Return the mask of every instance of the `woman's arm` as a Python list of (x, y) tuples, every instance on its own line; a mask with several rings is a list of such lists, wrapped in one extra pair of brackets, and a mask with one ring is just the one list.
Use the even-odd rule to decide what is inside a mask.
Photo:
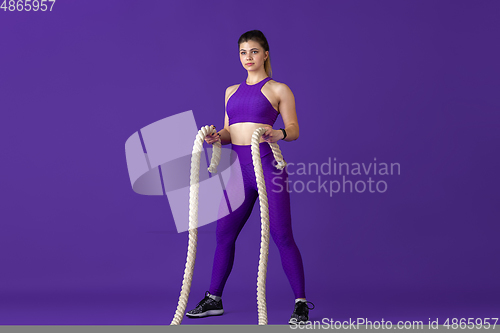
[[(225, 111), (224, 127), (223, 129), (219, 131), (214, 134), (206, 136), (205, 141), (210, 144), (212, 144), (220, 139), (222, 145), (230, 144), (231, 143), (231, 139), (229, 127), (229, 120), (226, 112)], [(229, 92), (234, 86), (231, 86), (226, 89), (225, 96), (225, 105), (227, 108), (227, 104)]]
[[(299, 136), (299, 127), (296, 113), (294, 96), (290, 88), (286, 84), (282, 83), (277, 87), (276, 92), (280, 100), (279, 105), (279, 110), (282, 117), (284, 123), (285, 129), (287, 135), (284, 141), (292, 141), (296, 140)], [(276, 142), (283, 139), (283, 133), (280, 129), (276, 130), (270, 128), (262, 135), (263, 139), (267, 142)]]
[(285, 84), (281, 84), (278, 90), (278, 94), (280, 98), (279, 110), (282, 117), (287, 135), (284, 141), (293, 141), (299, 138), (299, 128), (296, 111), (295, 105), (295, 101), (294, 96), (290, 88)]
[(228, 117), (226, 112), (225, 115), (224, 128), (217, 133), (219, 133), (219, 137), (222, 145), (230, 144), (231, 142), (231, 138), (229, 128), (229, 122)]

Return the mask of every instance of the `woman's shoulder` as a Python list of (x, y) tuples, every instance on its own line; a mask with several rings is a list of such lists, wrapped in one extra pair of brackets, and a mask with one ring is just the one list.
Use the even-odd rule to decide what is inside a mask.
[(236, 90), (240, 85), (241, 84), (233, 84), (235, 85), (228, 86), (226, 89), (226, 95), (229, 94), (230, 94)]
[(280, 94), (292, 92), (288, 85), (283, 82), (275, 81), (273, 78), (266, 83), (266, 85), (269, 84), (269, 86), (276, 94)]
[(229, 90), (236, 88), (241, 84), (233, 84), (235, 85), (231, 85), (226, 88), (226, 91)]

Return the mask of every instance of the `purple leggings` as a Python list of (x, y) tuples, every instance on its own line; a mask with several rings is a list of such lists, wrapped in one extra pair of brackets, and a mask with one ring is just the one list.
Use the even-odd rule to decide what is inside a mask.
[[(268, 198), (270, 231), (271, 236), (279, 250), (283, 268), (296, 298), (305, 298), (304, 270), (301, 255), (293, 237), (291, 223), (290, 197), (285, 182), (288, 178), (286, 170), (280, 170), (275, 167), (274, 157), (268, 143), (264, 142), (259, 144)], [(251, 152), (251, 145), (242, 146), (233, 144), (232, 148), (237, 154), (241, 167), (245, 196), (243, 204), (229, 214), (217, 220), (216, 233), (216, 247), (213, 265), (211, 284), (209, 290), (212, 295), (222, 296), (223, 289), (233, 266), (236, 240), (239, 234), (249, 217), (258, 198), (258, 192)], [(232, 175), (226, 187), (229, 196), (232, 188), (241, 184), (241, 178), (237, 182)]]

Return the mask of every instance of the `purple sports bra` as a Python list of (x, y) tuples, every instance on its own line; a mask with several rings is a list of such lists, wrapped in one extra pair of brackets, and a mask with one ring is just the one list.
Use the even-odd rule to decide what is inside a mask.
[(262, 94), (261, 89), (264, 84), (272, 78), (268, 77), (253, 85), (246, 84), (246, 80), (241, 83), (237, 90), (229, 99), (226, 106), (226, 110), (229, 120), (229, 125), (243, 122), (264, 123), (273, 126), (279, 114), (274, 108), (268, 99)]

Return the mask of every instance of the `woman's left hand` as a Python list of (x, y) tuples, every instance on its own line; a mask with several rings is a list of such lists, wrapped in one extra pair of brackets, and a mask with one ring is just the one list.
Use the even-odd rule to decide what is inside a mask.
[(281, 139), (283, 138), (283, 132), (280, 130), (274, 130), (270, 127), (269, 126), (262, 136), (262, 139), (266, 142), (271, 143), (275, 143)]

